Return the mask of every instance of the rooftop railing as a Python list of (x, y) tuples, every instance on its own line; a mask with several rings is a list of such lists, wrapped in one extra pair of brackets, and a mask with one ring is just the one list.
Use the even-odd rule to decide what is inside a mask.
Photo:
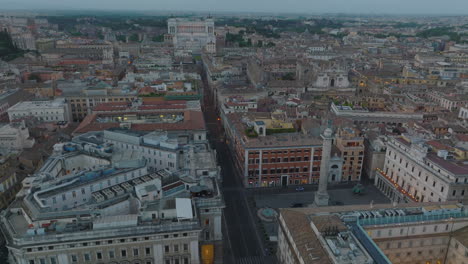
[(29, 245), (30, 244), (53, 243), (61, 243), (68, 242), (72, 243), (78, 240), (83, 240), (102, 239), (107, 237), (111, 237), (120, 236), (118, 237), (141, 235), (146, 235), (158, 233), (172, 232), (186, 230), (196, 230), (199, 226), (198, 222), (194, 221), (184, 222), (166, 223), (158, 225), (123, 227), (109, 229), (85, 231), (69, 232), (40, 235), (34, 235), (30, 236), (26, 235), (20, 236), (12, 236), (13, 244), (17, 246)]
[(423, 222), (432, 221), (438, 221), (452, 219), (464, 218), (468, 218), (468, 212), (460, 212), (432, 214), (423, 215), (425, 214), (411, 215), (400, 216), (386, 217), (376, 218), (360, 219), (359, 222), (361, 226), (376, 225), (396, 224), (407, 223)]

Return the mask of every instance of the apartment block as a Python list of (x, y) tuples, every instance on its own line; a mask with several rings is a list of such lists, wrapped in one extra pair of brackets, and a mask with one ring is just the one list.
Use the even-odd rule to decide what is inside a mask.
[[(127, 133), (112, 132), (108, 137), (103, 132), (87, 133), (74, 138), (71, 142), (56, 144), (52, 155), (35, 174), (23, 180), (23, 187), (15, 202), (0, 214), (1, 228), (6, 237), (10, 263), (32, 264), (51, 263), (61, 264), (90, 263), (192, 264), (201, 263), (200, 249), (207, 245), (217, 247), (222, 244), (221, 219), (224, 205), (218, 183), (219, 172), (214, 155), (207, 141), (192, 142), (177, 136), (165, 136), (173, 139), (170, 144), (177, 145), (180, 159), (192, 161), (183, 164), (177, 171), (149, 169), (151, 154), (133, 148), (139, 144), (128, 144), (133, 140), (145, 142), (138, 133), (127, 130)], [(169, 142), (161, 141), (160, 146), (169, 148)], [(151, 137), (153, 147), (157, 138)], [(132, 151), (126, 148), (132, 145)]]
[[(226, 115), (225, 125), (226, 131), (226, 139), (233, 152), (234, 161), (238, 169), (236, 173), (242, 180), (245, 187), (266, 187), (309, 184), (317, 184), (320, 174), (320, 166), (322, 158), (322, 138), (296, 132), (291, 123), (276, 120), (266, 115), (254, 113), (245, 114), (239, 113), (231, 113)], [(330, 159), (329, 182), (334, 183), (342, 181), (342, 159), (336, 155)], [(357, 150), (356, 155), (361, 155)], [(333, 153), (338, 154), (339, 150)]]
[(466, 160), (466, 152), (463, 148), (459, 148), (436, 141), (425, 140), (417, 137), (412, 137), (408, 136), (393, 137), (387, 143), (387, 147), (384, 167), (376, 170), (375, 185), (388, 197), (395, 202), (428, 202), (461, 201), (465, 199), (465, 193), (468, 192), (468, 168), (464, 161)]
[(398, 206), (386, 205), (375, 205), (370, 208), (364, 205), (310, 208), (281, 209), (279, 218), (278, 241), (278, 248), (277, 255), (280, 263), (286, 264), (307, 263), (347, 264), (358, 263), (369, 264), (373, 263), (390, 264), (441, 264), (466, 263), (468, 254), (465, 234), (468, 229), (468, 212), (465, 206), (455, 203), (426, 203), (424, 204), (402, 204)]
[(33, 117), (37, 118), (40, 122), (54, 122), (67, 121), (67, 122), (72, 120), (69, 106), (65, 99), (60, 98), (49, 101), (23, 101), (16, 104), (7, 109), (8, 115), (10, 120), (14, 120), (26, 117)]
[(356, 128), (346, 127), (338, 130), (336, 137), (336, 146), (340, 151), (341, 156), (343, 160), (342, 173), (342, 181), (360, 181), (363, 167), (364, 153), (364, 139), (360, 133)]

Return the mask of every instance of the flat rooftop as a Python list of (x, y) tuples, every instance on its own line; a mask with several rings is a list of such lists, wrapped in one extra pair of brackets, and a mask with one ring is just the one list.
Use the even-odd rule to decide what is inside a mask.
[(322, 146), (322, 139), (308, 135), (305, 135), (301, 133), (282, 133), (280, 134), (276, 134), (264, 136), (259, 136), (255, 138), (247, 138), (245, 145), (246, 148), (267, 148), (290, 147), (299, 147), (318, 146)]
[(11, 226), (16, 234), (21, 235), (25, 234), (28, 229), (28, 226), (29, 224), (26, 219), (24, 215), (22, 214), (13, 213), (8, 219), (8, 221)]
[(34, 109), (41, 108), (53, 108), (62, 107), (66, 104), (64, 100), (62, 99), (54, 99), (56, 100), (26, 101), (18, 102), (18, 103), (9, 108), (9, 110), (29, 110), (33, 111)]
[[(452, 202), (444, 203), (423, 203), (401, 204), (396, 207), (391, 204), (378, 204), (371, 207), (367, 205), (334, 206), (326, 207), (294, 208), (280, 209), (280, 217), (284, 222), (284, 226), (289, 230), (289, 234), (294, 241), (295, 247), (304, 263), (338, 263), (342, 264), (353, 263), (375, 263), (376, 259), (385, 263), (391, 263), (360, 225), (365, 225), (370, 228), (380, 225), (393, 225), (412, 222), (417, 223), (423, 221), (439, 221), (445, 219), (468, 219), (468, 214), (459, 204)], [(464, 236), (468, 233), (466, 228), (453, 233), (463, 241), (468, 243)], [(391, 215), (385, 215), (388, 211)], [(361, 218), (365, 216), (370, 218)]]
[(132, 111), (138, 110), (136, 111), (167, 110), (175, 110), (179, 109), (183, 110), (185, 109), (196, 108), (197, 104), (191, 101), (178, 100), (176, 101), (147, 101), (143, 100), (141, 103), (137, 104), (133, 102), (124, 101), (120, 102), (113, 102), (103, 103), (99, 104), (93, 108), (93, 112), (102, 112), (125, 111)]

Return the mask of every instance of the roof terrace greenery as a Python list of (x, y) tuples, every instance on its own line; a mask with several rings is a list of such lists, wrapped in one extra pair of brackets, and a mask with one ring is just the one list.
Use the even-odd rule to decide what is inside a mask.
[(270, 129), (266, 129), (266, 135), (269, 135), (283, 133), (292, 133), (296, 132), (296, 129), (294, 128), (268, 128)]
[(250, 138), (256, 138), (258, 137), (258, 133), (253, 129), (253, 127), (249, 128), (248, 127), (245, 131), (246, 136)]
[(156, 93), (152, 92), (148, 94), (142, 94), (138, 96), (140, 97), (164, 97), (165, 95), (165, 93)]

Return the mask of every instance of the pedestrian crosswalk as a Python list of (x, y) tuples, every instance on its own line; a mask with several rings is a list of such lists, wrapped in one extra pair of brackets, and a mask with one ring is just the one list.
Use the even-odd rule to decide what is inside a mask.
[(254, 256), (252, 257), (246, 257), (238, 259), (237, 258), (236, 264), (263, 264), (265, 263), (262, 257), (258, 256)]
[(274, 256), (266, 257), (256, 256), (252, 256), (250, 257), (246, 257), (237, 259), (235, 263), (238, 264), (274, 264), (276, 263), (276, 259)]

